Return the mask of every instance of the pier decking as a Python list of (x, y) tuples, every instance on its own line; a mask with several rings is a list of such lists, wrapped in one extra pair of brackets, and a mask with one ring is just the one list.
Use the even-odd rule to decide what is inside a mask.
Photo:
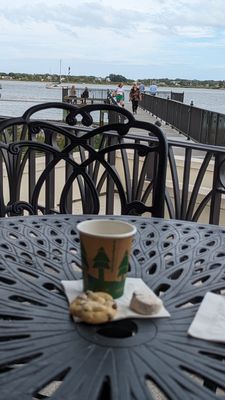
[[(138, 107), (137, 115), (134, 116), (137, 120), (149, 122), (154, 123), (158, 121), (162, 124), (161, 127), (163, 131), (166, 135), (168, 139), (175, 140), (185, 141), (188, 139), (183, 134), (179, 133), (179, 131), (173, 128), (169, 125), (162, 121), (158, 118), (150, 113), (144, 110), (140, 107)], [(125, 108), (132, 112), (132, 109), (131, 102), (126, 102), (125, 104)]]

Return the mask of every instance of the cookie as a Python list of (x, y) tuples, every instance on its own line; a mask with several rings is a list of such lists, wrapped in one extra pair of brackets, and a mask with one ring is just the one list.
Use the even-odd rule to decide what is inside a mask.
[(101, 324), (112, 320), (116, 314), (117, 310), (117, 305), (112, 296), (107, 293), (103, 292), (96, 292), (88, 291), (81, 294), (74, 299), (69, 308), (71, 315), (77, 317), (82, 321), (91, 324)]

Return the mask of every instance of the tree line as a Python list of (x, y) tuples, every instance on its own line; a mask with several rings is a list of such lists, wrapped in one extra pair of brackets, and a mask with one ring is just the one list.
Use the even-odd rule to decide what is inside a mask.
[[(37, 74), (19, 73), (9, 72), (11, 73), (0, 72), (0, 80), (12, 80), (46, 82), (58, 82), (61, 78), (61, 82), (66, 84), (69, 83), (73, 83), (100, 84), (117, 83), (121, 82), (125, 84), (130, 85), (136, 80), (127, 78), (122, 75), (112, 73), (105, 77), (87, 76), (82, 75), (80, 76), (67, 75), (49, 74)], [(150, 85), (153, 81), (159, 86), (176, 87), (187, 87), (225, 89), (225, 80), (198, 80), (196, 79), (190, 80), (182, 78), (171, 79), (167, 78), (145, 78), (143, 79), (139, 79), (139, 82), (142, 82), (146, 86)]]

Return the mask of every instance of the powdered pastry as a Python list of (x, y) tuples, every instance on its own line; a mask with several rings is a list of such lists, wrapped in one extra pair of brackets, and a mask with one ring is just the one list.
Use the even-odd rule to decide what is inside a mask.
[(154, 314), (159, 312), (162, 306), (162, 300), (158, 298), (149, 294), (145, 294), (141, 292), (134, 292), (129, 306), (131, 310), (132, 310), (139, 314), (146, 315)]

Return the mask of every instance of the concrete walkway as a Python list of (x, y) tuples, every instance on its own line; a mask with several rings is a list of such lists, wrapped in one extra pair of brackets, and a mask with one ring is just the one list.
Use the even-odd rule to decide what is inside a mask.
[[(173, 128), (169, 125), (166, 125), (166, 123), (162, 121), (158, 118), (150, 113), (138, 107), (137, 114), (135, 117), (138, 120), (154, 123), (157, 121), (161, 122), (161, 128), (166, 135), (168, 139), (175, 140), (183, 141), (187, 141), (187, 139), (185, 135), (179, 133), (179, 131)], [(126, 102), (125, 104), (125, 108), (131, 112), (132, 112), (132, 109), (131, 102)]]
[[(135, 116), (136, 119), (142, 121), (149, 122), (154, 124), (157, 120), (161, 123), (160, 127), (167, 137), (167, 139), (181, 142), (193, 143), (197, 143), (192, 140), (188, 140), (187, 137), (174, 128), (162, 121), (158, 118), (147, 111), (144, 110), (139, 107), (138, 108), (137, 113)], [(174, 154), (177, 156), (184, 156), (184, 150), (183, 148), (173, 147)], [(198, 158), (202, 158), (203, 156), (202, 152), (197, 150), (193, 150), (192, 155), (193, 157)], [(128, 111), (132, 112), (132, 109), (131, 102), (125, 102), (125, 107)]]

